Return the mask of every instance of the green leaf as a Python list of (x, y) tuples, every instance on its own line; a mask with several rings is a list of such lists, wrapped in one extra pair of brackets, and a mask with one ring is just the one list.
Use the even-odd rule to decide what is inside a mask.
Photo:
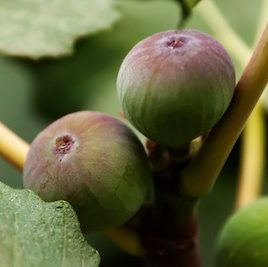
[(35, 100), (35, 104), (38, 110), (53, 120), (68, 113), (83, 109), (97, 110), (117, 116), (120, 110), (117, 99), (116, 90), (116, 78), (121, 62), (131, 48), (139, 41), (156, 32), (163, 31), (174, 28), (178, 20), (178, 15), (179, 9), (175, 2), (171, 1), (147, 1), (143, 3), (125, 0), (116, 4), (122, 15), (122, 19), (111, 30), (102, 32), (86, 38), (78, 43), (76, 47), (76, 51), (72, 56), (56, 60), (48, 59), (33, 62), (32, 67), (36, 76), (36, 87), (33, 91)]
[(85, 35), (94, 33), (110, 26), (118, 17), (118, 12), (113, 9), (112, 0), (52, 0), (48, 1), (44, 0), (0, 0), (0, 51), (5, 54), (30, 57), (35, 59), (46, 56), (60, 56), (71, 53), (74, 42), (77, 38)]
[(100, 261), (98, 252), (88, 245), (80, 230), (76, 215), (71, 206), (66, 201), (60, 201), (48, 203), (44, 202), (30, 190), (23, 190), (13, 189), (0, 182), (0, 267), (40, 267), (67, 267), (80, 266), (97, 267)]

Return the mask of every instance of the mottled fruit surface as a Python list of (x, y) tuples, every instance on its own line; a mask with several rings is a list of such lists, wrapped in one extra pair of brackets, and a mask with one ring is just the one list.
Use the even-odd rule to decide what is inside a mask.
[(150, 165), (142, 144), (128, 127), (115, 118), (102, 113), (86, 111), (69, 114), (61, 118), (50, 125), (39, 134), (32, 143), (28, 154), (23, 173), (24, 184), (25, 188), (29, 188), (36, 192), (46, 201), (51, 201), (63, 199), (69, 201), (73, 206), (80, 220), (83, 231), (93, 231), (120, 224), (124, 222), (136, 213), (144, 201), (151, 185)]
[(256, 201), (256, 202), (240, 210), (231, 217), (224, 226), (219, 239), (217, 247), (217, 266), (222, 267), (243, 267), (247, 266), (254, 267), (268, 267), (268, 199), (267, 197)]
[(136, 128), (149, 138), (167, 146), (175, 147), (188, 142), (195, 138), (208, 132), (222, 116), (229, 104), (233, 95), (235, 84), (235, 74), (232, 62), (226, 51), (218, 42), (208, 35), (194, 30), (186, 30), (180, 31), (172, 30), (155, 34), (138, 43), (125, 58), (120, 68), (117, 80), (117, 85), (119, 100), (122, 105), (125, 115)]

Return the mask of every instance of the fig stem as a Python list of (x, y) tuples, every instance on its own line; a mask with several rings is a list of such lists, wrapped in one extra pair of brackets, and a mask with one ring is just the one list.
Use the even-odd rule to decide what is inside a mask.
[[(180, 180), (180, 172), (187, 166), (191, 159), (193, 151), (192, 144), (189, 143), (175, 149), (164, 147), (152, 141), (148, 140), (146, 144), (149, 156), (151, 160), (153, 168), (154, 194), (154, 200), (144, 217), (141, 224), (140, 235), (146, 252), (144, 256), (144, 262), (146, 267), (160, 267), (167, 266), (171, 267), (175, 266), (188, 267), (200, 267), (201, 264), (199, 246), (199, 229), (198, 225), (197, 214), (199, 199), (185, 195), (177, 185), (178, 179)], [(163, 164), (159, 164), (162, 160)], [(158, 168), (162, 166), (165, 168)]]
[[(239, 184), (237, 194), (236, 207), (238, 208), (246, 205), (258, 197), (261, 191), (263, 180), (265, 157), (265, 132), (264, 112), (260, 101), (256, 106), (249, 118), (244, 131), (242, 142), (242, 149), (239, 178)], [(235, 32), (217, 7), (213, 1), (203, 1), (195, 10), (201, 17), (214, 34), (233, 55), (241, 67), (245, 66), (250, 56), (252, 49), (248, 47), (240, 37)], [(255, 42), (257, 41), (265, 26), (267, 18), (268, 2), (265, 0), (262, 1), (261, 13), (259, 17), (259, 21), (256, 33)], [(252, 155), (254, 155), (254, 161), (252, 161)], [(208, 13), (212, 15), (207, 16)]]
[(22, 171), (25, 160), (29, 149), (29, 145), (22, 139), (1, 122), (0, 123), (0, 155), (2, 155), (5, 159), (19, 170)]
[(161, 188), (156, 188), (154, 205), (148, 212), (147, 216), (143, 222), (141, 232), (141, 238), (146, 251), (144, 256), (145, 266), (148, 267), (161, 267), (165, 266), (174, 267), (178, 266), (185, 267), (201, 267), (201, 262), (199, 246), (199, 229), (197, 217), (198, 199), (187, 196), (175, 194), (165, 190), (161, 191)]
[(267, 83), (268, 77), (268, 23), (254, 51), (252, 56), (241, 77), (238, 83), (231, 103), (227, 111), (222, 118), (212, 130), (206, 139), (203, 145), (190, 165), (182, 174), (185, 190), (190, 195), (198, 197), (202, 197), (210, 192), (214, 184), (216, 179), (235, 143), (242, 131), (247, 120), (263, 91)]

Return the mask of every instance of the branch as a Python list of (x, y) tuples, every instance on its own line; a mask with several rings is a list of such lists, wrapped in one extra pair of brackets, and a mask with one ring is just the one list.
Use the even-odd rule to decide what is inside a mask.
[(183, 173), (183, 180), (186, 192), (191, 195), (199, 197), (206, 195), (212, 188), (216, 179), (235, 143), (242, 131), (247, 120), (263, 91), (267, 83), (268, 77), (268, 24), (260, 40), (257, 45), (251, 58), (237, 85), (230, 107), (216, 126), (212, 130), (208, 136), (196, 157), (187, 169)]
[[(243, 134), (242, 143), (242, 149), (239, 176), (239, 182), (237, 194), (236, 207), (239, 208), (244, 206), (251, 202), (260, 195), (263, 182), (263, 178), (265, 157), (265, 128), (264, 113), (261, 102), (259, 102), (249, 118)], [(244, 67), (250, 57), (251, 50), (235, 32), (215, 4), (211, 1), (205, 1), (195, 10), (197, 14), (199, 14), (218, 40), (220, 40), (242, 67)], [(265, 25), (267, 17), (268, 5), (268, 1), (264, 0), (262, 2), (261, 13), (258, 19), (259, 21), (256, 33), (255, 41), (257, 41)], [(213, 15), (208, 16), (208, 13)]]
[(19, 170), (22, 171), (23, 167), (29, 147), (29, 145), (23, 140), (9, 129), (3, 124), (0, 121), (0, 155), (1, 155), (9, 162), (13, 165)]

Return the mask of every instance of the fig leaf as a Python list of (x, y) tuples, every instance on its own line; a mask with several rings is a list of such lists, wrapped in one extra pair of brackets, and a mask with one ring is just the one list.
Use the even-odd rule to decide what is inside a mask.
[(48, 203), (42, 201), (36, 194), (29, 190), (13, 189), (0, 182), (0, 249), (1, 253), (0, 262), (0, 266), (11, 267), (9, 266), (32, 267), (40, 266), (45, 267), (56, 267), (60, 266), (64, 267), (79, 266), (98, 267), (100, 259), (98, 252), (91, 247), (82, 235), (76, 215), (71, 206), (66, 201), (60, 201)]
[(73, 44), (76, 39), (85, 35), (94, 33), (100, 30), (110, 27), (113, 22), (117, 19), (119, 15), (117, 11), (113, 8), (113, 4), (111, 0), (93, 0), (89, 1), (85, 0), (54, 0), (50, 1), (42, 0), (18, 0), (8, 1), (0, 0), (0, 52), (6, 54), (10, 55), (30, 57), (35, 59), (46, 56), (60, 56), (71, 53)]

